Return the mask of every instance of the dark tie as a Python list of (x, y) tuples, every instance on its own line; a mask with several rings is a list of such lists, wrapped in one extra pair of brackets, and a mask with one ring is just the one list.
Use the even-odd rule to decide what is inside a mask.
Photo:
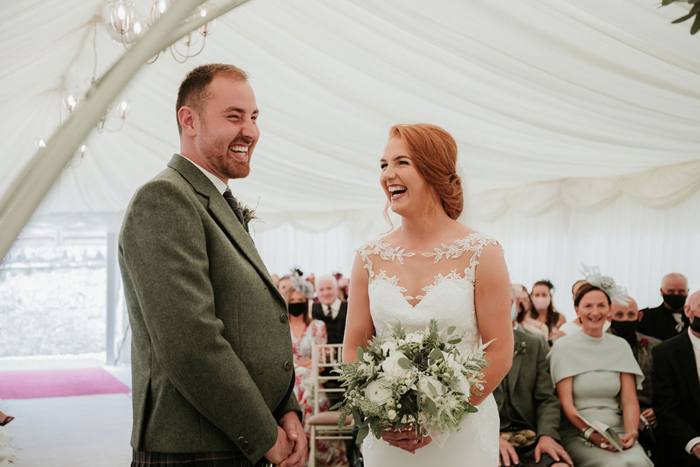
[(327, 317), (332, 319), (332, 310), (330, 306), (326, 306), (326, 313), (325, 313)]
[(227, 188), (223, 194), (224, 198), (231, 208), (233, 212), (244, 227), (246, 227), (244, 221), (243, 215), (238, 205), (236, 198), (232, 194), (230, 188)]

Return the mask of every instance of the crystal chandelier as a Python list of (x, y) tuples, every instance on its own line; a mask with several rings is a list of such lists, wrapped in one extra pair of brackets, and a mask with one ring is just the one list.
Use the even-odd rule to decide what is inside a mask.
[[(171, 5), (173, 0), (153, 0), (148, 17), (136, 14), (134, 2), (120, 0), (111, 0), (107, 3), (106, 20), (106, 27), (112, 38), (119, 42), (126, 48), (140, 38), (152, 24), (160, 18), (168, 9)], [(196, 56), (201, 53), (205, 45), (206, 39), (213, 31), (214, 21), (212, 20), (160, 52), (148, 63), (154, 63), (161, 53), (165, 53), (169, 50), (174, 59), (179, 63), (183, 63), (189, 58)], [(198, 18), (206, 18), (208, 11), (213, 5), (206, 3), (199, 6), (191, 19)]]

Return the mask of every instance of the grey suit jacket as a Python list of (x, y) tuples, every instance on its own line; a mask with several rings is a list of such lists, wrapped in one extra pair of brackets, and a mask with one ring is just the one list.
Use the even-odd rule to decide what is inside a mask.
[(519, 329), (514, 331), (514, 339), (516, 352), (513, 358), (513, 364), (509, 372), (493, 393), (498, 405), (502, 426), (512, 423), (523, 424), (527, 425), (536, 432), (538, 436), (547, 435), (558, 441), (560, 440), (558, 429), (560, 421), (561, 405), (556, 395), (549, 369), (549, 364), (547, 360), (548, 349), (544, 339)]
[(242, 451), (252, 463), (258, 462), (277, 440), (277, 420), (290, 411), (301, 412), (293, 391), (294, 379), (292, 345), (286, 305), (273, 283), (252, 241), (220, 193), (201, 171), (185, 158), (175, 154), (166, 169), (138, 190), (127, 209), (119, 240), (119, 257), (132, 332), (133, 412), (132, 446), (137, 451), (163, 452)]

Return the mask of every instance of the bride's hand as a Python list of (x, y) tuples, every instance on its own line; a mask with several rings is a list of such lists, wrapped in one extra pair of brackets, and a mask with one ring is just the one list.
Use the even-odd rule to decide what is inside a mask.
[(415, 427), (407, 425), (399, 430), (389, 429), (382, 432), (382, 439), (387, 442), (392, 446), (402, 449), (413, 454), (416, 450), (428, 445), (432, 440), (430, 436), (424, 436), (417, 431)]

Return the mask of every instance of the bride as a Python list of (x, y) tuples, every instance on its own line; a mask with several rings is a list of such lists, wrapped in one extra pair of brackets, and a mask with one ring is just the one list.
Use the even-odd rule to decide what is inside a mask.
[(441, 329), (454, 325), (466, 335), (461, 345), (463, 349), (472, 348), (475, 343), (493, 341), (485, 352), (490, 365), (483, 372), (486, 378), (482, 397), (472, 396), (471, 401), (480, 410), (466, 417), (459, 430), (451, 433), (440, 443), (406, 428), (401, 431), (385, 431), (381, 440), (376, 440), (370, 435), (366, 440), (363, 452), (366, 466), (399, 466), (403, 467), (440, 465), (484, 467), (498, 465), (499, 414), (492, 393), (510, 369), (513, 353), (513, 338), (510, 314), (510, 283), (502, 249), (496, 241), (457, 222), (463, 207), (463, 195), (460, 178), (456, 173), (457, 145), (451, 135), (441, 128), (430, 124), (394, 125), (380, 163), (381, 173), (380, 182), (388, 199), (387, 206), (401, 217), (401, 225), (384, 237), (373, 241), (358, 250), (352, 272), (343, 358), (346, 362), (356, 359), (356, 350), (375, 335), (389, 332), (397, 321), (409, 330), (425, 329), (431, 319), (437, 319)]

